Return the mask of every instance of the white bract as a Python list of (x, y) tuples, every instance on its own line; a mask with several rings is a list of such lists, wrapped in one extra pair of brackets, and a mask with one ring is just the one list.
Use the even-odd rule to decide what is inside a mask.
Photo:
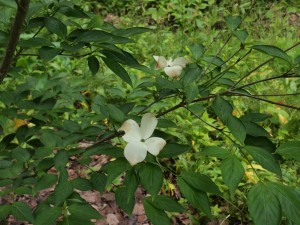
[(181, 74), (182, 70), (186, 65), (188, 61), (183, 57), (179, 57), (173, 60), (171, 57), (168, 61), (164, 56), (153, 56), (157, 63), (156, 65), (156, 69), (164, 69), (164, 71), (166, 74), (168, 76), (172, 78), (176, 78)]
[(119, 130), (123, 130), (125, 133), (122, 138), (128, 143), (125, 148), (124, 153), (125, 158), (126, 158), (132, 166), (138, 163), (143, 161), (146, 157), (147, 153), (148, 152), (155, 156), (159, 154), (159, 153), (163, 148), (166, 144), (166, 142), (164, 139), (157, 137), (151, 137), (157, 125), (157, 119), (154, 114), (150, 113), (146, 113), (142, 118), (140, 127), (134, 120), (130, 119), (125, 121), (122, 125)]

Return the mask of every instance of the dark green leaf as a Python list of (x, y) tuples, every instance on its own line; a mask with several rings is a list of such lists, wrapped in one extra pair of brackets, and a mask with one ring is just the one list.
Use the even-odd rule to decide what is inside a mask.
[(21, 40), (20, 39), (19, 44), (21, 47), (30, 48), (36, 47), (49, 46), (53, 44), (47, 39), (41, 38), (40, 38), (31, 38), (27, 40)]
[(49, 61), (59, 54), (61, 51), (61, 50), (51, 47), (41, 47), (39, 50), (39, 54), (42, 59), (47, 62), (48, 61)]
[(95, 190), (99, 191), (101, 193), (105, 191), (105, 187), (107, 182), (107, 175), (106, 177), (103, 173), (95, 172), (93, 173), (92, 173), (91, 177), (91, 181)]
[(112, 32), (112, 34), (119, 36), (128, 37), (143, 33), (148, 32), (152, 32), (153, 30), (148, 28), (142, 27), (130, 27), (132, 28), (121, 29), (117, 29)]
[(93, 190), (93, 186), (91, 182), (87, 179), (83, 178), (76, 178), (71, 181), (71, 182), (74, 188), (78, 190), (85, 191)]
[(287, 218), (297, 224), (300, 224), (300, 207), (299, 209), (300, 201), (300, 195), (295, 190), (290, 187), (286, 186), (276, 183), (271, 182), (267, 184), (269, 190), (271, 190), (276, 197), (277, 197), (279, 201), (281, 206), (282, 212)]
[(62, 179), (61, 181), (60, 179), (54, 190), (55, 206), (59, 205), (67, 200), (67, 199), (73, 192), (73, 185), (66, 179)]
[(235, 28), (238, 28), (242, 21), (242, 18), (239, 16), (229, 16), (225, 17), (225, 20), (226, 24), (230, 31), (233, 31), (237, 29)]
[(37, 182), (35, 186), (35, 189), (34, 189), (36, 193), (40, 191), (41, 190), (48, 188), (49, 188), (54, 185), (57, 181), (58, 180), (58, 176), (54, 174), (46, 174), (42, 176)]
[(2, 204), (4, 205), (0, 205), (0, 221), (4, 220), (10, 213), (11, 215), (12, 206), (10, 205), (6, 205)]
[(253, 158), (256, 161), (264, 168), (280, 176), (282, 175), (280, 166), (278, 162), (272, 154), (264, 149), (264, 148), (252, 146), (245, 146), (245, 147), (247, 151)]
[(246, 129), (247, 134), (248, 134), (254, 137), (258, 137), (262, 136), (267, 137), (271, 136), (269, 134), (264, 128), (253, 122), (247, 121), (242, 121), (242, 122), (244, 125)]
[(236, 156), (230, 156), (222, 161), (220, 168), (221, 168), (222, 176), (224, 183), (229, 187), (229, 191), (232, 197), (234, 196), (235, 191), (238, 186), (238, 185), (243, 177), (244, 173), (245, 172), (241, 162), (240, 161)]
[(28, 221), (32, 223), (34, 222), (34, 219), (31, 208), (25, 203), (23, 202), (14, 202), (12, 205), (12, 215), (13, 215), (19, 220), (24, 221)]
[(67, 34), (67, 28), (65, 24), (59, 20), (53, 17), (47, 17), (44, 22), (45, 24), (45, 26), (49, 32), (54, 33), (60, 37), (63, 38), (65, 38)]
[(40, 210), (36, 217), (36, 219), (34, 223), (34, 225), (50, 225), (54, 224), (57, 218), (61, 215), (62, 211), (62, 209), (58, 207), (45, 207), (45, 208)]
[(108, 163), (103, 166), (101, 170), (107, 173), (108, 176), (106, 185), (110, 184), (113, 180), (117, 178), (120, 174), (132, 168), (128, 161), (124, 158), (117, 158), (117, 159)]
[(124, 81), (130, 85), (131, 86), (132, 86), (132, 82), (130, 77), (126, 70), (119, 64), (115, 61), (105, 57), (102, 57), (102, 59), (107, 66), (119, 77)]
[(156, 195), (158, 196), (154, 196), (154, 198), (150, 197), (148, 197), (152, 204), (159, 209), (170, 212), (184, 212), (185, 210), (179, 203), (170, 197), (169, 196), (161, 195)]
[(271, 117), (269, 116), (271, 115), (260, 113), (248, 113), (244, 115), (239, 118), (240, 119), (244, 122), (244, 121), (255, 122), (261, 122)]
[(101, 43), (106, 42), (112, 44), (120, 44), (131, 43), (133, 42), (131, 39), (124, 37), (117, 36), (104, 31), (98, 30), (87, 30), (89, 31), (84, 31), (80, 34), (78, 36), (75, 41), (77, 42), (81, 42), (90, 43), (90, 42)]
[(210, 207), (208, 198), (205, 192), (200, 191), (193, 188), (186, 182), (185, 182), (183, 178), (179, 177), (177, 180), (177, 183), (181, 192), (187, 200), (188, 201), (196, 208), (201, 210), (207, 215), (210, 217), (211, 215)]
[(270, 188), (265, 185), (261, 183), (259, 183), (252, 187), (247, 197), (247, 203), (251, 217), (253, 218), (255, 224), (258, 225), (267, 225), (265, 224), (279, 225), (281, 220), (281, 208), (278, 200), (275, 196), (270, 190)]
[(226, 65), (225, 63), (220, 57), (216, 56), (207, 56), (203, 57), (203, 59), (204, 61), (209, 63), (210, 64), (214, 65), (218, 67), (225, 67)]
[(99, 63), (98, 59), (94, 56), (90, 56), (89, 58), (88, 56), (88, 65), (90, 70), (92, 74), (93, 75), (94, 75), (98, 72), (99, 68)]
[(198, 64), (192, 63), (194, 64), (188, 64), (186, 68), (185, 69), (184, 74), (182, 76), (182, 80), (183, 84), (185, 87), (189, 86), (192, 82), (200, 78), (200, 76), (202, 73), (202, 69)]
[(62, 14), (69, 17), (82, 18), (89, 18), (89, 16), (80, 9), (78, 7), (74, 6), (73, 8), (68, 6), (63, 6), (61, 7), (60, 7), (58, 11)]
[(119, 122), (123, 122), (124, 120), (124, 116), (125, 118), (124, 114), (119, 108), (112, 104), (108, 104), (107, 106), (107, 110), (111, 119), (114, 119), (112, 120)]
[(206, 147), (198, 154), (202, 155), (215, 157), (223, 159), (227, 158), (229, 155), (230, 157), (230, 155), (229, 151), (223, 148), (216, 146), (208, 146)]
[(194, 43), (196, 44), (192, 44), (189, 48), (191, 52), (193, 57), (195, 60), (199, 60), (202, 56), (204, 52), (204, 50), (205, 50), (203, 45), (201, 44), (200, 44)]
[(64, 150), (60, 150), (56, 155), (54, 158), (54, 164), (56, 168), (56, 169), (60, 170), (58, 169), (64, 168), (69, 161), (69, 157), (67, 152)]
[(197, 83), (191, 83), (191, 84), (185, 87), (186, 95), (186, 99), (187, 103), (191, 103), (197, 96), (199, 94), (199, 90), (197, 85), (195, 84)]
[(219, 118), (220, 118), (222, 122), (226, 124), (229, 119), (228, 118), (232, 117), (232, 111), (233, 109), (230, 103), (224, 99), (220, 96), (217, 96), (213, 102), (212, 106), (214, 111)]
[(199, 173), (191, 172), (183, 172), (181, 176), (183, 180), (187, 183), (192, 187), (197, 190), (201, 191), (206, 192), (217, 194), (221, 194), (220, 190), (219, 189), (215, 183), (207, 176)]
[(145, 208), (145, 213), (147, 217), (151, 222), (154, 225), (171, 225), (171, 221), (164, 211), (155, 207), (155, 206), (151, 204), (151, 200), (148, 198), (144, 198), (143, 200), (144, 210)]
[(156, 195), (160, 190), (162, 186), (163, 180), (163, 175), (162, 171), (160, 167), (154, 164), (150, 163), (145, 163), (147, 164), (141, 164), (138, 173), (142, 186), (152, 195)]
[(13, 150), (12, 153), (12, 157), (17, 160), (21, 162), (25, 162), (29, 160), (30, 158), (30, 153), (25, 149), (19, 148), (17, 148)]
[(159, 154), (158, 157), (161, 158), (170, 158), (175, 157), (186, 152), (190, 150), (191, 148), (190, 146), (177, 144), (172, 143), (168, 143)]
[(115, 191), (115, 195), (116, 201), (119, 207), (123, 210), (129, 215), (131, 215), (135, 204), (135, 198), (133, 194), (127, 192), (130, 192), (128, 188), (126, 187), (121, 187), (123, 188), (119, 188)]
[(255, 45), (251, 47), (251, 48), (259, 51), (274, 57), (282, 59), (290, 63), (291, 63), (291, 59), (284, 51), (279, 48), (275, 46), (267, 45)]
[(73, 217), (76, 217), (80, 219), (101, 219), (103, 218), (101, 214), (89, 204), (80, 204), (74, 203), (68, 207), (68, 209), (70, 213)]
[(276, 153), (277, 153), (288, 159), (295, 159), (299, 161), (300, 161), (300, 141), (289, 141), (289, 142), (282, 144), (276, 149)]

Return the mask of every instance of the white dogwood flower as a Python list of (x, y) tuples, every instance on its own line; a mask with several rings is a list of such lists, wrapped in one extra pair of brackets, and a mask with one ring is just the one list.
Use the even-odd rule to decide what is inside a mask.
[(168, 76), (172, 78), (176, 78), (181, 74), (182, 70), (186, 65), (188, 61), (183, 57), (179, 57), (173, 60), (171, 57), (168, 61), (164, 56), (153, 56), (157, 63), (156, 65), (156, 69), (164, 69), (164, 71), (166, 74)]
[(146, 157), (147, 153), (148, 152), (155, 156), (159, 154), (159, 153), (163, 148), (166, 144), (166, 142), (164, 139), (157, 137), (151, 137), (157, 125), (157, 119), (154, 114), (150, 113), (146, 113), (142, 118), (140, 127), (134, 120), (130, 119), (125, 121), (119, 129), (124, 131), (125, 133), (122, 138), (128, 143), (125, 148), (124, 153), (125, 158), (126, 158), (132, 166), (138, 163), (143, 161)]

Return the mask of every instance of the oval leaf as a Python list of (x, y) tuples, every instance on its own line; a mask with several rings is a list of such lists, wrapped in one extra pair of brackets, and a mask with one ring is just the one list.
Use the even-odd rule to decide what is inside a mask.
[(251, 48), (264, 53), (274, 57), (282, 59), (290, 63), (291, 63), (291, 59), (284, 51), (279, 48), (275, 46), (267, 45), (255, 45), (251, 47)]

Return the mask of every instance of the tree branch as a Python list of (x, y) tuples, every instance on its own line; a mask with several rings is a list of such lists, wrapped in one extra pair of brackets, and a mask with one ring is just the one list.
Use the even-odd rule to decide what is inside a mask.
[(13, 23), (11, 29), (5, 54), (0, 67), (0, 82), (1, 84), (7, 74), (12, 63), (15, 51), (22, 29), (26, 16), (29, 6), (30, 0), (19, 0), (16, 15)]

